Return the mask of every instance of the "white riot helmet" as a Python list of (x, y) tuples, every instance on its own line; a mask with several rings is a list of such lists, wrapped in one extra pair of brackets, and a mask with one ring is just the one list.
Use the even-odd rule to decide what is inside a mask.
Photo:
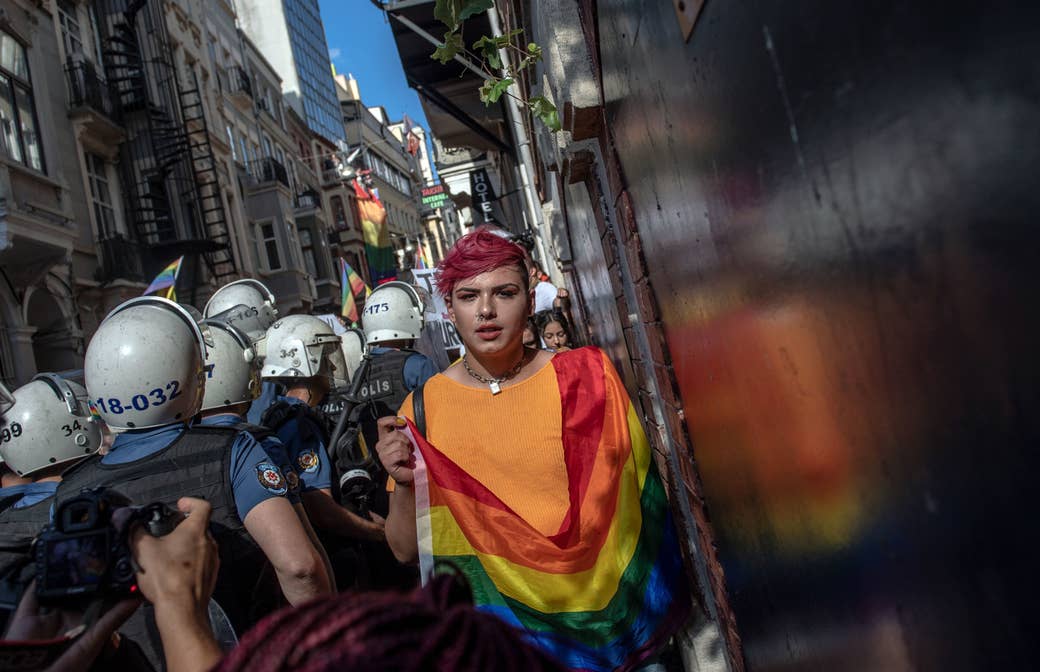
[(339, 337), (334, 334), (332, 327), (320, 319), (310, 315), (289, 315), (277, 321), (268, 329), (266, 341), (266, 356), (262, 370), (262, 378), (280, 380), (327, 376), (331, 386), (338, 373), (334, 371), (330, 355), (338, 351)]
[(206, 375), (205, 389), (201, 410), (205, 411), (251, 401), (260, 394), (260, 382), (254, 348), (248, 336), (243, 332), (217, 319), (203, 320), (202, 325), (208, 327), (211, 340), (208, 344), (205, 363)]
[(243, 304), (239, 304), (218, 313), (208, 316), (206, 320), (218, 320), (227, 324), (248, 335), (251, 341), (255, 344), (262, 340), (266, 335), (267, 330), (273, 322), (260, 314), (259, 309)]
[(362, 325), (366, 338), (366, 343), (370, 345), (388, 341), (418, 339), (424, 323), (424, 307), (422, 299), (414, 287), (402, 281), (392, 281), (378, 286), (367, 298), (362, 316)]
[(0, 428), (0, 451), (7, 466), (20, 476), (29, 476), (43, 469), (85, 457), (97, 451), (102, 443), (102, 434), (99, 422), (90, 415), (86, 391), (82, 386), (53, 374), (39, 374), (28, 383), (15, 391), (13, 405)]
[(159, 297), (146, 296), (129, 300), (115, 308), (102, 322), (87, 348), (84, 367), (87, 391), (104, 421), (114, 429), (147, 429), (190, 420), (199, 410), (204, 390), (206, 346), (202, 331), (191, 315), (176, 303)]
[(352, 378), (360, 366), (361, 362), (366, 350), (365, 337), (363, 330), (351, 328), (344, 333), (340, 335), (341, 340), (340, 349), (343, 355), (348, 380)]
[[(275, 302), (275, 297), (265, 285), (257, 280), (249, 278), (236, 281), (228, 284), (218, 289), (207, 303), (203, 311), (206, 318), (212, 318), (218, 314), (241, 305), (256, 311), (255, 315), (260, 321), (262, 331), (268, 328), (278, 319), (278, 313)], [(247, 332), (253, 337), (253, 332)], [(235, 325), (242, 329), (242, 325)]]

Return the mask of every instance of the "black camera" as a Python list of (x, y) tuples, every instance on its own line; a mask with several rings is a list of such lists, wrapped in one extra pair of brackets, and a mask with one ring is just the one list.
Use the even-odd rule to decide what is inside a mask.
[[(172, 531), (183, 518), (182, 514), (161, 503), (155, 503), (140, 507), (132, 507), (130, 500), (120, 493), (106, 488), (94, 488), (66, 501), (54, 513), (52, 524), (44, 528), (36, 540), (35, 549), (37, 596), (42, 601), (52, 601), (75, 597), (111, 596), (124, 597), (136, 593), (136, 571), (128, 542), (129, 531), (134, 523), (141, 523), (152, 536), (162, 536)], [(129, 520), (121, 531), (115, 528), (112, 518), (115, 509), (131, 507)]]

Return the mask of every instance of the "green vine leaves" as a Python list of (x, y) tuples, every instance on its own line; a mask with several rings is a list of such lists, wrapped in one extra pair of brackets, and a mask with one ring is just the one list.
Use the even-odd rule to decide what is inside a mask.
[[(487, 76), (479, 91), (480, 100), (486, 105), (495, 104), (504, 95), (511, 95), (507, 89), (519, 78), (519, 73), (542, 59), (542, 48), (532, 41), (522, 46), (523, 29), (513, 30), (499, 37), (483, 36), (472, 44), (472, 49), (467, 49), (462, 35), (463, 21), (494, 8), (494, 0), (435, 0), (434, 16), (448, 28), (441, 43), (430, 56), (435, 60), (445, 65), (460, 54), (479, 64)], [(524, 101), (518, 98), (546, 127), (555, 132), (562, 129), (557, 109), (546, 96), (536, 96)], [(502, 50), (515, 52), (515, 58), (503, 59)]]

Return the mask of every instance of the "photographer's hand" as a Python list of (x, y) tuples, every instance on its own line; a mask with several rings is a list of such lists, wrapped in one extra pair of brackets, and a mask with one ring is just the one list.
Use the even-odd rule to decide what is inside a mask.
[(89, 668), (111, 639), (113, 634), (141, 604), (137, 598), (123, 600), (115, 604), (90, 625), (84, 624), (84, 612), (66, 609), (45, 609), (40, 606), (36, 596), (35, 581), (28, 586), (4, 636), (5, 640), (22, 642), (45, 641), (55, 641), (85, 628), (66, 650), (47, 668), (48, 672), (73, 672)]
[(223, 657), (210, 629), (207, 607), (215, 586), (219, 561), (216, 543), (208, 533), (211, 505), (202, 499), (181, 498), (176, 507), (188, 516), (174, 531), (163, 537), (152, 537), (140, 526), (133, 531), (131, 547), (140, 570), (137, 577), (140, 591), (154, 605), (156, 621), (162, 640), (169, 672), (207, 671)]

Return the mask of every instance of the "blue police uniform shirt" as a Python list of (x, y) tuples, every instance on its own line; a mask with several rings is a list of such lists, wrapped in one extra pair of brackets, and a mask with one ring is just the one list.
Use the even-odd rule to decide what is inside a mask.
[[(404, 386), (410, 391), (414, 390), (430, 378), (438, 373), (436, 366), (428, 357), (420, 353), (412, 353), (406, 360), (403, 368)], [(391, 348), (373, 347), (372, 354), (376, 356), (395, 351)]]
[[(273, 435), (260, 439), (260, 444), (264, 452), (282, 472), (285, 477), (288, 488), (287, 496), (291, 503), (295, 504), (299, 502), (300, 485), (298, 476), (295, 469), (289, 459), (288, 453), (280, 439)], [(201, 418), (197, 424), (204, 426), (232, 427), (245, 421), (241, 416), (231, 413), (224, 413), (217, 415)]]
[[(229, 474), (232, 490), (239, 517), (243, 522), (252, 508), (269, 499), (286, 496), (288, 489), (287, 482), (279, 467), (266, 454), (260, 444), (249, 434), (241, 431), (232, 444)], [(153, 429), (128, 431), (119, 434), (113, 443), (109, 453), (102, 458), (102, 464), (123, 464), (145, 458), (169, 446), (188, 429), (183, 423)], [(147, 502), (139, 502), (135, 504), (147, 504)]]
[(36, 504), (53, 497), (59, 484), (59, 481), (44, 481), (27, 484), (21, 498), (13, 505), (12, 509), (22, 509)]
[[(281, 426), (277, 431), (277, 435), (285, 446), (291, 462), (295, 466), (303, 492), (320, 489), (327, 489), (331, 487), (331, 464), (326, 452), (326, 447), (321, 437), (321, 429), (317, 427), (307, 428), (302, 433), (298, 423), (314, 424), (309, 420), (292, 418)], [(290, 397), (279, 397), (279, 401), (287, 401), (291, 406), (306, 405), (303, 401)]]
[(246, 419), (250, 423), (259, 425), (263, 414), (279, 397), (279, 385), (271, 381), (263, 381), (261, 387), (261, 392), (260, 396), (253, 400), (247, 413)]
[(21, 496), (27, 488), (29, 484), (21, 484), (12, 486), (4, 488), (0, 488), (0, 500), (15, 496), (16, 495)]
[[(30, 484), (20, 484), (4, 488), (0, 488), (0, 501), (1, 501), (16, 497), (20, 499)], [(11, 503), (6, 506), (10, 507), (19, 500), (17, 499), (11, 499)]]

